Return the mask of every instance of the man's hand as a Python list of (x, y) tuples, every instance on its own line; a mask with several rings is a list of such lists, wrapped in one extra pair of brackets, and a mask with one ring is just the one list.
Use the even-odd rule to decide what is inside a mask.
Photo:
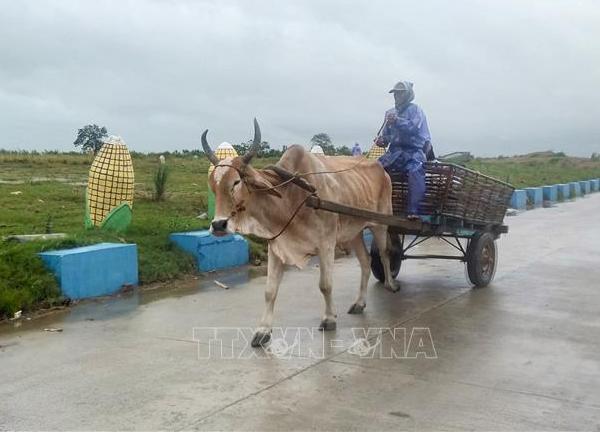
[(382, 136), (378, 136), (374, 141), (375, 145), (376, 145), (379, 147), (387, 147), (387, 143), (384, 137)]
[(386, 123), (388, 124), (392, 124), (396, 122), (397, 118), (397, 116), (395, 112), (390, 112), (386, 114)]

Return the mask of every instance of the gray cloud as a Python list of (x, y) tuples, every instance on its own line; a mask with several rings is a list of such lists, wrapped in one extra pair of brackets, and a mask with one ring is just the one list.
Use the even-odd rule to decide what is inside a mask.
[(400, 78), (415, 81), (416, 101), (425, 109), (438, 153), (465, 149), (480, 155), (511, 154), (551, 148), (585, 156), (600, 149), (600, 109), (596, 103), (600, 81), (600, 53), (595, 44), (600, 38), (600, 9), (594, 1), (457, 1), (395, 2), (374, 0), (361, 2), (321, 1), (288, 2), (284, 1), (96, 1), (4, 1), (0, 18), (0, 108), (1, 148), (70, 150), (77, 128), (91, 122), (106, 125), (110, 132), (122, 135), (133, 150), (156, 151), (198, 147), (200, 131), (208, 127), (213, 145), (223, 140), (238, 142), (250, 137), (252, 116), (259, 117), (265, 138), (274, 145), (306, 143), (315, 132), (327, 131), (337, 144), (351, 144), (357, 140), (367, 148), (392, 100), (386, 90)]

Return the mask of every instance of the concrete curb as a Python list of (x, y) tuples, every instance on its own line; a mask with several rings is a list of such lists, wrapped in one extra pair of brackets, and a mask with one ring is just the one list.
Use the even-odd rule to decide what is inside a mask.
[(517, 210), (524, 210), (549, 205), (553, 203), (574, 199), (592, 193), (600, 191), (600, 179), (587, 180), (560, 184), (548, 185), (540, 187), (530, 187), (523, 189), (515, 189), (511, 198), (510, 207)]

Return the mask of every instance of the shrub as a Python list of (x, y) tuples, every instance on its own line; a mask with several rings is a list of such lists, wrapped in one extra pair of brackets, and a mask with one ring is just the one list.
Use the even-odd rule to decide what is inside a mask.
[(164, 200), (165, 196), (167, 179), (168, 179), (168, 169), (166, 164), (161, 162), (158, 166), (157, 170), (154, 176), (154, 181), (155, 193), (154, 198), (156, 201), (160, 201)]

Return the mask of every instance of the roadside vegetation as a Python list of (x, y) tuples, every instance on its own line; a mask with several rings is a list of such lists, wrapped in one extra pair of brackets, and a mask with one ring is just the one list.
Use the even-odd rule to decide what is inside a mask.
[[(206, 211), (208, 161), (198, 152), (164, 153), (169, 178), (156, 179), (160, 154), (143, 154), (132, 152), (135, 175), (135, 194), (132, 225), (126, 233), (118, 234), (83, 228), (85, 186), (93, 155), (77, 153), (36, 153), (0, 151), (0, 237), (22, 234), (39, 234), (49, 231), (69, 234), (67, 239), (57, 241), (24, 243), (0, 242), (0, 318), (12, 316), (18, 310), (28, 311), (62, 302), (56, 281), (45, 269), (36, 253), (41, 251), (104, 242), (129, 242), (138, 244), (140, 279), (142, 284), (173, 279), (194, 272), (194, 259), (169, 244), (168, 235), (173, 232), (205, 229), (210, 221), (197, 217)], [(545, 152), (516, 157), (476, 158), (464, 163), (470, 168), (521, 187), (566, 182), (600, 177), (600, 160), (568, 157), (560, 153)], [(265, 244), (257, 238), (250, 238), (251, 260), (265, 260)], [(254, 164), (259, 168), (276, 162), (277, 157), (255, 158)]]
[[(197, 217), (206, 211), (208, 162), (198, 154), (165, 154), (168, 167), (168, 182), (161, 182), (161, 199), (157, 200), (156, 179), (159, 154), (144, 155), (132, 152), (135, 175), (135, 193), (132, 224), (126, 233), (118, 234), (95, 229), (85, 230), (83, 225), (85, 192), (88, 170), (94, 156), (77, 153), (51, 153), (37, 154), (0, 151), (0, 238), (22, 234), (43, 234), (50, 230), (55, 233), (68, 233), (68, 238), (63, 240), (25, 243), (0, 241), (0, 319), (12, 316), (18, 310), (26, 311), (62, 302), (57, 285), (52, 275), (46, 271), (36, 253), (45, 250), (73, 247), (101, 242), (115, 242), (134, 243), (138, 245), (140, 279), (141, 284), (170, 280), (194, 272), (194, 260), (169, 243), (168, 235), (173, 232), (206, 229), (209, 221)], [(257, 239), (250, 239), (252, 261), (265, 258), (264, 245)], [(276, 159), (258, 159), (255, 163), (259, 166), (274, 162)]]
[(525, 155), (509, 157), (503, 156), (495, 158), (476, 158), (464, 163), (466, 167), (510, 183), (517, 188), (533, 187), (561, 183), (566, 183), (581, 180), (600, 178), (600, 159), (570, 157), (561, 152), (538, 152)]

